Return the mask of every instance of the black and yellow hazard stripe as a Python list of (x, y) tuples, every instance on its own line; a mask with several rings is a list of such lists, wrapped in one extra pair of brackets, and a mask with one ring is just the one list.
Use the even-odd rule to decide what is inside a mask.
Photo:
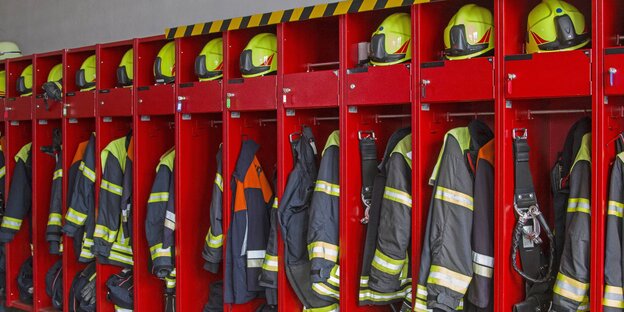
[(222, 32), (229, 30), (235, 30), (276, 24), (286, 22), (300, 21), (324, 17), (343, 15), (349, 13), (354, 13), (412, 5), (412, 4), (429, 2), (432, 0), (349, 0), (298, 8), (248, 16), (197, 24), (177, 27), (166, 29), (165, 34), (168, 39)]

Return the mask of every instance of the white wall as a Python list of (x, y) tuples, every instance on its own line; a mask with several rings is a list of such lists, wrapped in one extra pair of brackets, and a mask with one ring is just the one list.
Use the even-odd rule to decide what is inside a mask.
[(164, 28), (261, 13), (306, 6), (321, 3), (334, 2), (338, 0), (0, 0), (0, 41), (8, 40), (17, 42), (25, 54), (43, 52), (139, 37), (164, 33)]

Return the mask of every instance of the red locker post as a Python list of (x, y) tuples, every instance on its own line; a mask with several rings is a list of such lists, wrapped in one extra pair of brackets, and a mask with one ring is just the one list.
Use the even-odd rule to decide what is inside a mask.
[[(294, 165), (290, 140), (298, 137), (303, 125), (310, 127), (314, 135), (319, 159), (328, 137), (335, 130), (339, 130), (338, 106), (340, 101), (339, 92), (340, 45), (342, 17), (331, 17), (297, 22), (283, 23), (278, 31), (279, 66), (278, 85), (278, 119), (278, 169), (278, 183), (276, 193), (280, 199)], [(279, 267), (278, 272), (279, 302), (280, 312), (303, 308), (287, 278), (285, 271), (284, 244), (279, 230)]]
[[(63, 118), (62, 122), (63, 144), (63, 172), (67, 173), (73, 162), (79, 144), (89, 140), (91, 134), (96, 131), (95, 114), (95, 90), (81, 91), (75, 80), (76, 74), (85, 60), (90, 56), (96, 54), (97, 46), (90, 46), (67, 50), (64, 66), (63, 81), (64, 102), (62, 110)], [(74, 238), (64, 236), (63, 242), (64, 250), (63, 254), (64, 310), (69, 308), (69, 294), (72, 282), (77, 273), (84, 269), (85, 264), (78, 261), (80, 251), (75, 251)], [(69, 186), (69, 178), (66, 173), (63, 177), (63, 217), (70, 203), (67, 193)], [(96, 163), (99, 163), (99, 155), (96, 155)], [(96, 203), (98, 195), (96, 191)]]
[(176, 260), (177, 272), (176, 289), (177, 311), (200, 311), (209, 299), (210, 291), (210, 284), (223, 278), (223, 269), (217, 274), (213, 274), (203, 269), (204, 262), (202, 255), (206, 234), (210, 226), (210, 208), (212, 192), (216, 174), (216, 156), (223, 137), (223, 95), (222, 80), (200, 81), (195, 73), (195, 60), (203, 48), (209, 41), (221, 37), (221, 32), (213, 35), (182, 38), (177, 41), (177, 106), (175, 138), (176, 144), (176, 167), (175, 172), (176, 182)]
[[(110, 142), (126, 135), (132, 130), (132, 120), (134, 88), (119, 86), (117, 82), (117, 69), (124, 54), (133, 47), (134, 39), (124, 41), (98, 45), (97, 52), (96, 107), (96, 153), (98, 157)], [(97, 277), (96, 285), (97, 291), (97, 311), (114, 311), (114, 304), (107, 299), (107, 291), (106, 282), (110, 276), (120, 272), (122, 268), (114, 265), (98, 263), (96, 267)], [(101, 164), (98, 160), (96, 167), (96, 193), (99, 194), (102, 174)], [(96, 202), (96, 211), (99, 211), (99, 202)]]
[[(598, 102), (595, 85), (597, 81), (595, 64), (591, 59), (597, 57), (594, 36), (591, 43), (581, 49), (572, 51), (535, 54), (524, 54), (528, 13), (540, 2), (536, 0), (527, 1), (505, 0), (500, 2), (500, 9), (497, 13), (497, 53), (503, 57), (496, 64), (499, 85), (496, 91), (496, 176), (495, 205), (497, 209), (495, 217), (495, 256), (497, 260), (495, 268), (495, 302), (497, 310), (510, 310), (514, 304), (524, 300), (523, 281), (513, 269), (509, 260), (513, 230), (516, 220), (513, 207), (514, 183), (512, 132), (514, 128), (527, 128), (531, 149), (531, 171), (540, 207), (552, 226), (552, 199), (550, 181), (550, 171), (558, 152), (562, 149), (566, 135), (572, 124), (584, 116), (592, 116), (593, 129), (592, 142), (593, 157), (592, 162), (592, 220), (599, 216), (596, 212), (598, 208), (596, 181), (598, 171), (596, 165), (600, 160), (595, 148), (600, 144), (596, 130), (601, 122), (596, 118)], [(599, 29), (600, 21), (595, 19), (596, 1), (570, 0), (572, 4), (585, 14), (587, 29)], [(595, 285), (591, 284), (591, 311), (599, 310), (601, 298), (596, 298)], [(591, 268), (595, 267), (596, 256), (592, 256)], [(592, 253), (597, 250), (592, 244)]]
[(497, 6), (493, 0), (469, 1), (461, 1), (449, 1), (421, 4), (416, 7), (415, 30), (418, 46), (414, 49), (417, 56), (418, 71), (414, 74), (414, 92), (415, 100), (413, 110), (413, 150), (418, 151), (413, 162), (413, 213), (412, 268), (413, 276), (412, 285), (414, 293), (419, 277), (420, 261), (423, 243), (427, 238), (425, 232), (433, 187), (428, 183), (443, 143), (446, 132), (457, 127), (466, 127), (474, 118), (485, 122), (494, 133), (494, 106), (495, 56), (493, 51), (484, 55), (464, 60), (447, 60), (444, 56), (444, 31), (451, 19), (462, 6), (473, 3), (490, 10), (494, 16)]
[[(223, 115), (224, 129), (223, 170), (224, 188), (223, 197), (224, 201), (223, 216), (223, 231), (227, 234), (231, 221), (232, 193), (229, 186), (237, 161), (243, 140), (252, 139), (261, 146), (256, 155), (268, 179), (271, 179), (276, 168), (277, 156), (277, 141), (273, 138), (277, 137), (277, 117), (276, 113), (277, 99), (277, 75), (273, 74), (252, 78), (242, 78), (240, 70), (240, 55), (249, 41), (257, 34), (266, 32), (278, 35), (280, 26), (270, 26), (228, 31), (224, 33), (224, 61), (225, 105)], [(249, 311), (261, 305), (265, 299), (256, 299), (248, 303), (237, 305), (233, 304), (224, 306), (225, 311)], [(225, 241), (227, 235), (223, 236)], [(226, 247), (224, 242), (224, 253)]]
[(59, 64), (63, 65), (65, 50), (34, 55), (33, 94), (35, 98), (34, 111), (32, 157), (33, 164), (32, 173), (32, 189), (33, 193), (32, 210), (32, 219), (34, 255), (33, 267), (34, 287), (34, 311), (49, 311), (53, 310), (51, 299), (46, 292), (46, 273), (57, 261), (61, 260), (61, 255), (53, 255), (49, 253), (49, 244), (46, 238), (46, 234), (51, 198), (51, 187), (55, 170), (56, 159), (52, 156), (44, 153), (40, 148), (53, 145), (53, 134), (56, 129), (61, 130), (62, 112), (62, 102), (44, 98), (45, 91), (41, 87), (48, 80), (48, 76), (52, 68)]
[[(23, 70), (33, 62), (33, 56), (24, 56), (6, 62), (7, 78), (6, 120), (6, 149), (5, 153), (6, 169), (6, 184), (7, 199), (15, 162), (15, 156), (25, 144), (32, 142), (32, 125), (31, 121), (32, 113), (33, 95), (21, 96), (17, 90), (17, 81)], [(31, 222), (29, 213), (25, 217), (19, 231), (10, 243), (5, 244), (6, 266), (6, 300), (7, 306), (32, 311), (33, 307), (30, 303), (20, 302), (17, 281), (20, 266), (32, 255)]]
[(134, 102), (133, 135), (134, 139), (133, 204), (133, 241), (134, 263), (134, 302), (136, 311), (160, 311), (164, 309), (164, 294), (165, 282), (151, 273), (149, 266), (151, 259), (150, 252), (145, 233), (145, 220), (147, 212), (147, 204), (156, 173), (156, 168), (161, 157), (167, 151), (174, 146), (174, 84), (156, 84), (153, 72), (154, 61), (159, 51), (167, 42), (163, 36), (140, 38), (135, 46), (134, 55), (134, 87), (137, 91)]
[(364, 208), (361, 199), (361, 179), (360, 156), (358, 137), (359, 132), (373, 131), (377, 139), (378, 158), (381, 159), (388, 139), (394, 131), (411, 125), (412, 97), (412, 68), (415, 61), (387, 66), (374, 66), (358, 64), (358, 43), (370, 41), (372, 35), (386, 17), (397, 12), (411, 13), (413, 25), (414, 6), (344, 15), (344, 24), (341, 31), (344, 35), (341, 39), (341, 71), (344, 76), (340, 88), (342, 103), (340, 109), (341, 170), (340, 177), (340, 266), (341, 292), (340, 309), (346, 311), (390, 311), (390, 306), (358, 306), (358, 293), (366, 231), (366, 226), (360, 222), (364, 215)]

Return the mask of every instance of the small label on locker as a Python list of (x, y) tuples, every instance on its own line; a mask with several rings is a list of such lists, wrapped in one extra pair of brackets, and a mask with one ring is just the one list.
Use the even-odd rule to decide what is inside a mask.
[(290, 117), (295, 116), (295, 110), (293, 109), (287, 109), (286, 112), (286, 116)]
[(41, 125), (47, 125), (48, 123), (48, 121), (46, 120), (38, 120), (38, 124)]
[(421, 107), (421, 111), (430, 111), (430, 105), (428, 104), (422, 104)]
[(142, 115), (140, 118), (141, 121), (149, 121), (151, 120), (150, 116), (146, 115)]
[(18, 121), (11, 121), (10, 124), (12, 126), (19, 126), (20, 122)]
[(71, 118), (67, 121), (71, 124), (76, 124), (78, 123), (78, 119), (74, 118)]
[(604, 104), (607, 105), (609, 101), (608, 96), (604, 96)]
[(236, 119), (240, 118), (240, 112), (231, 112), (231, 118)]
[(357, 113), (358, 111), (357, 106), (349, 106), (348, 108), (348, 112), (351, 113)]
[(103, 117), (103, 121), (104, 123), (108, 123), (112, 122), (112, 117)]
[(283, 96), (283, 102), (284, 104), (287, 103), (287, 97), (285, 93)]
[(512, 101), (508, 100), (506, 100), (506, 106), (505, 104), (506, 108), (510, 109), (508, 108), (512, 108)]
[(226, 108), (228, 108), (228, 110), (231, 106), (231, 99), (228, 97), (227, 96), (226, 103)]
[[(523, 247), (526, 248), (533, 248), (534, 246), (534, 241), (530, 239), (528, 239), (526, 235), (522, 235), (523, 239)], [(533, 226), (529, 225), (523, 227), (525, 233), (532, 233), (533, 231)]]
[(192, 119), (191, 114), (182, 114), (182, 120), (190, 120)]

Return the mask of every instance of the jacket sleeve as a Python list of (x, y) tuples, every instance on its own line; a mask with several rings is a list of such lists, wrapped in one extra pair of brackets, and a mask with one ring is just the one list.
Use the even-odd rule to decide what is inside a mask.
[(589, 260), (590, 250), (590, 221), (591, 175), (591, 165), (590, 161), (591, 149), (591, 134), (585, 134), (582, 143), (571, 170), (569, 181), (570, 191), (567, 207), (565, 241), (559, 271), (553, 289), (553, 311), (589, 311), (589, 296), (590, 264)]
[(223, 202), (222, 198), (223, 194), (223, 186), (221, 150), (220, 148), (217, 157), (217, 171), (212, 189), (212, 195), (210, 207), (210, 227), (206, 236), (202, 257), (206, 262), (204, 266), (205, 269), (213, 273), (217, 273), (222, 257), (223, 236), (222, 225), (222, 218)]
[(168, 229), (172, 232), (175, 228), (175, 215), (170, 215), (168, 208), (168, 204), (171, 196), (170, 191), (173, 180), (172, 173), (168, 167), (164, 165), (160, 165), (153, 183), (147, 206), (147, 214), (145, 223), (146, 235), (150, 251), (152, 262), (152, 273), (160, 278), (167, 276), (173, 269), (173, 255), (171, 245), (166, 245), (165, 240), (165, 230)]
[[(72, 195), (67, 212), (65, 216), (66, 221), (62, 231), (72, 238), (78, 229), (84, 226), (90, 211), (94, 209), (95, 197), (94, 199), (95, 169), (95, 139), (92, 135), (85, 150), (84, 155), (79, 167), (79, 177), (76, 178)], [(89, 242), (85, 242), (87, 245)]]
[(21, 153), (24, 148), (15, 156), (16, 161), (11, 182), (6, 209), (0, 227), (0, 242), (10, 242), (16, 233), (20, 229), (24, 219), (30, 210), (32, 193), (28, 166), (30, 161), (30, 146), (27, 153)]
[(408, 249), (411, 237), (411, 209), (412, 205), (411, 188), (411, 169), (403, 156), (399, 153), (393, 153), (388, 163), (387, 176), (380, 213), (377, 244), (371, 267), (369, 286), (373, 290), (386, 293), (394, 292), (400, 289), (403, 279), (407, 278), (407, 272), (409, 268)]
[(53, 254), (60, 254), (62, 250), (61, 246), (62, 232), (62, 181), (63, 174), (61, 153), (56, 153), (56, 165), (54, 170), (51, 190), (51, 194), (48, 219), (46, 233), (46, 238), (49, 243), (50, 253)]
[(100, 256), (105, 258), (110, 255), (112, 245), (116, 240), (119, 233), (120, 226), (121, 206), (121, 200), (123, 192), (122, 183), (123, 185), (123, 171), (117, 156), (112, 154), (108, 150), (104, 150), (101, 154), (102, 166), (102, 175), (99, 193), (99, 202), (97, 218), (94, 234), (94, 243), (93, 252), (96, 256)]
[(606, 230), (605, 255), (605, 268), (604, 277), (605, 285), (603, 301), (604, 311), (620, 311), (624, 303), (622, 284), (622, 219), (624, 215), (624, 186), (623, 182), (624, 174), (624, 153), (620, 153), (616, 159), (611, 172), (607, 213)]
[(272, 208), (270, 214), (270, 229), (266, 252), (262, 266), (262, 271), (260, 279), (260, 285), (268, 288), (277, 289), (278, 256), (278, 236), (277, 238), (278, 225), (277, 217), (278, 200), (276, 196), (273, 201)]
[(4, 148), (4, 137), (0, 137), (0, 216), (4, 215), (5, 205), (5, 191), (6, 193), (5, 186), (6, 166)]
[(325, 150), (320, 164), (317, 178), (311, 200), (308, 230), (308, 253), (311, 260), (311, 269), (310, 274), (312, 285), (312, 290), (326, 300), (340, 299), (339, 292), (340, 281), (339, 276), (339, 201), (340, 195), (339, 172), (339, 148), (336, 144)]

